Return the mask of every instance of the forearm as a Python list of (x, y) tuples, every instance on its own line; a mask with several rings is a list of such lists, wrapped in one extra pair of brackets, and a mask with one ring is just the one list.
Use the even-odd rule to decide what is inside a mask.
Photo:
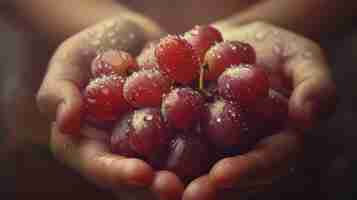
[(46, 0), (5, 0), (2, 4), (2, 15), (19, 27), (30, 30), (42, 38), (48, 39), (49, 42), (57, 44), (66, 38), (93, 24), (110, 17), (114, 17), (121, 18), (137, 25), (146, 33), (146, 37), (154, 37), (154, 35), (161, 31), (155, 23), (148, 19), (140, 15), (133, 12), (112, 0), (84, 0), (68, 1)]
[(258, 20), (263, 20), (294, 31), (316, 40), (320, 40), (322, 36), (331, 34), (341, 32), (347, 28), (351, 28), (353, 20), (357, 15), (356, 11), (357, 9), (357, 2), (354, 0), (347, 0), (342, 2), (337, 0), (271, 0), (267, 1), (264, 1), (236, 15), (223, 20), (219, 24), (223, 26), (236, 25)]

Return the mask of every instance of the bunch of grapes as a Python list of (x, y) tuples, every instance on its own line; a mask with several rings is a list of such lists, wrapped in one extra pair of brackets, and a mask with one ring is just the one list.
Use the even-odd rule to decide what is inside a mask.
[(93, 60), (91, 68), (93, 77), (83, 92), (85, 107), (85, 121), (99, 128), (109, 130), (111, 134), (111, 139), (110, 143), (112, 152), (129, 157), (141, 158), (151, 164), (154, 168), (170, 170), (174, 172), (183, 179), (190, 179), (206, 173), (215, 162), (221, 158), (242, 153), (254, 145), (258, 140), (271, 134), (285, 126), (288, 111), (287, 98), (270, 88), (269, 74), (265, 71), (263, 66), (256, 65), (256, 54), (254, 48), (249, 44), (238, 41), (224, 41), (220, 32), (212, 26), (197, 26), (181, 36), (170, 35), (161, 39), (157, 44), (152, 44), (143, 49), (142, 53), (135, 59), (128, 53), (117, 50), (110, 50), (100, 54)]

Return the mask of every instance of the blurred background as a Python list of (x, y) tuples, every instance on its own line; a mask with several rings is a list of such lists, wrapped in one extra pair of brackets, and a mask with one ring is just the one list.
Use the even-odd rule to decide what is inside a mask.
[[(114, 198), (108, 192), (104, 192), (85, 181), (77, 174), (56, 161), (49, 152), (46, 146), (40, 144), (48, 139), (40, 133), (47, 130), (44, 119), (36, 110), (34, 98), (47, 64), (42, 62), (39, 58), (47, 55), (49, 52), (32, 49), (34, 43), (38, 47), (45, 44), (38, 38), (31, 40), (23, 37), (30, 33), (16, 31), (0, 21), (0, 88), (0, 109), (1, 113), (0, 120), (0, 199), (63, 199), (86, 198), (93, 199), (97, 198), (108, 199)], [(247, 199), (299, 199), (303, 198), (320, 199), (355, 199), (353, 187), (357, 182), (357, 153), (357, 102), (357, 30), (349, 33), (343, 38), (336, 40), (325, 40), (323, 46), (327, 53), (329, 61), (332, 67), (333, 76), (337, 84), (340, 100), (336, 114), (326, 123), (312, 131), (313, 138), (306, 147), (308, 153), (306, 160), (294, 176), (282, 181), (266, 191), (259, 193), (246, 194)], [(186, 24), (179, 28), (168, 23), (165, 25), (173, 32), (188, 29), (192, 26), (189, 19), (185, 19)], [(214, 20), (209, 18), (201, 19), (196, 21), (205, 22)], [(39, 66), (35, 68), (28, 67), (29, 63)], [(156, 11), (145, 10), (149, 13)], [(159, 16), (152, 14), (154, 18)], [(33, 54), (27, 54), (28, 50)], [(194, 5), (191, 9), (195, 9)]]

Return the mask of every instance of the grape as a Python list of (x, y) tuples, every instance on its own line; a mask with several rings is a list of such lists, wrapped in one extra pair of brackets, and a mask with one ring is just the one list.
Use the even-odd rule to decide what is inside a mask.
[(166, 145), (164, 146), (155, 152), (151, 153), (153, 154), (148, 155), (145, 157), (145, 161), (149, 164), (154, 168), (158, 170), (163, 169), (164, 169), (166, 164), (169, 152), (168, 151), (169, 145)]
[(144, 109), (135, 110), (132, 116), (130, 125), (129, 138), (129, 143), (131, 148), (140, 155), (147, 156), (153, 155), (159, 151), (167, 145), (171, 136), (170, 132), (167, 128), (161, 116), (159, 109), (155, 108), (142, 108)]
[(161, 105), (162, 99), (163, 94), (168, 93), (171, 86), (171, 82), (164, 76), (160, 72), (155, 69), (142, 69), (141, 71), (135, 72), (130, 76), (129, 76), (124, 85), (124, 96), (127, 101), (133, 106), (137, 108), (150, 107), (155, 107)]
[(130, 105), (126, 102), (123, 96), (123, 92), (124, 78), (120, 76), (114, 75), (104, 76), (95, 79), (90, 82), (85, 89), (83, 94), (85, 107), (85, 118), (88, 122), (99, 125), (102, 124), (111, 123), (116, 120), (130, 109)]
[(221, 34), (218, 30), (211, 26), (195, 26), (194, 29), (190, 30), (190, 31), (185, 33), (184, 38), (191, 44), (193, 48), (197, 53), (201, 63), (203, 62), (205, 55), (205, 54), (209, 49), (212, 46), (216, 43), (223, 41), (222, 35)]
[(258, 101), (267, 97), (269, 92), (269, 80), (268, 76), (264, 70), (259, 67), (255, 67), (251, 65), (242, 65), (238, 66), (234, 66), (225, 70), (221, 75), (218, 80), (218, 89), (220, 96), (228, 100), (231, 100), (239, 103), (239, 105), (249, 108), (256, 105)]
[(243, 63), (248, 64), (255, 64), (256, 61), (254, 49), (248, 44), (236, 41), (230, 42), (229, 40), (224, 42), (218, 43), (214, 46), (206, 53), (204, 63), (208, 65), (208, 69), (205, 75), (205, 79), (210, 80), (216, 80), (225, 69), (234, 65), (239, 65)]
[(170, 144), (169, 149), (169, 153), (167, 162), (165, 168), (176, 173), (180, 177), (184, 179), (197, 176), (201, 174), (209, 169), (210, 159), (210, 154), (208, 145), (206, 141), (200, 137), (194, 134), (188, 134), (182, 133), (175, 137)]
[(166, 121), (175, 128), (180, 129), (187, 129), (193, 126), (200, 118), (203, 109), (204, 101), (202, 95), (198, 92), (190, 88), (178, 88), (173, 90), (167, 95), (164, 98), (161, 109), (162, 109), (162, 113)]
[(228, 148), (237, 145), (241, 144), (242, 133), (244, 133), (246, 126), (245, 128), (243, 113), (239, 107), (228, 101), (224, 100), (217, 100), (212, 103), (206, 104), (206, 111), (202, 120), (201, 125), (202, 131), (206, 136), (210, 142), (218, 147), (223, 148)]
[(270, 135), (279, 130), (283, 128), (286, 124), (288, 117), (288, 99), (279, 93), (273, 90), (269, 90), (269, 96), (257, 104), (252, 110), (250, 114), (251, 116), (251, 120), (255, 120), (255, 121), (260, 123), (261, 125), (259, 132), (259, 137), (262, 137)]
[(132, 117), (133, 113), (130, 113), (123, 117), (116, 125), (112, 132), (111, 141), (110, 139), (111, 147), (111, 151), (116, 154), (129, 157), (136, 157), (137, 153), (130, 147), (129, 140), (129, 134), (131, 130), (130, 127)]
[(250, 44), (238, 41), (231, 41), (231, 43), (237, 48), (234, 50), (239, 51), (240, 51), (241, 55), (241, 57), (242, 63), (247, 64), (256, 64), (256, 54), (255, 50)]
[(136, 68), (137, 64), (135, 60), (131, 55), (123, 51), (112, 50), (108, 50), (103, 53), (98, 55), (92, 62), (91, 68), (93, 77), (98, 77), (104, 75), (109, 75), (113, 74), (122, 75), (126, 75), (126, 74), (129, 69)]
[(170, 79), (179, 83), (183, 84), (187, 84), (194, 80), (194, 79), (198, 77), (200, 67), (199, 64), (199, 60), (195, 52), (192, 47), (187, 41), (180, 37), (176, 36), (168, 36), (162, 39), (161, 39), (155, 51), (155, 55), (159, 64), (159, 68), (163, 73), (168, 75)]

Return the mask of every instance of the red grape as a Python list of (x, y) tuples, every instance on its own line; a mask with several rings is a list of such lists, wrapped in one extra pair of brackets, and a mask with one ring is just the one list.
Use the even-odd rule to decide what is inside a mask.
[(124, 85), (124, 96), (127, 101), (133, 106), (138, 108), (145, 107), (153, 107), (160, 106), (161, 104), (163, 94), (168, 93), (171, 86), (171, 82), (156, 69), (142, 69), (141, 71), (135, 72), (130, 76), (129, 76)]
[(209, 169), (210, 159), (209, 160), (210, 155), (209, 148), (207, 142), (200, 137), (196, 135), (192, 134), (188, 135), (182, 134), (178, 134), (178, 136), (171, 141), (169, 148), (169, 153), (167, 162), (165, 168), (176, 173), (179, 177), (184, 178), (188, 178), (197, 176)]
[(144, 109), (135, 110), (132, 116), (131, 120), (129, 136), (129, 141), (131, 148), (139, 154), (145, 156), (149, 156), (156, 153), (166, 145), (169, 143), (170, 133), (165, 124), (161, 116), (160, 110), (155, 108), (142, 108)]
[(164, 146), (155, 152), (151, 153), (153, 154), (148, 155), (144, 158), (146, 162), (152, 166), (154, 168), (158, 170), (165, 168), (166, 162), (167, 162), (167, 158), (169, 153), (168, 151), (169, 145), (166, 145)]
[(225, 69), (234, 65), (239, 65), (243, 63), (246, 64), (255, 64), (256, 60), (255, 53), (254, 49), (248, 44), (236, 41), (229, 42), (228, 40), (224, 42), (218, 43), (214, 46), (206, 53), (204, 63), (208, 64), (208, 70), (205, 75), (205, 79), (210, 80), (216, 80)]
[(129, 104), (125, 100), (123, 96), (123, 90), (124, 80), (121, 76), (113, 75), (108, 76), (103, 76), (95, 79), (90, 82), (87, 86), (84, 91), (85, 112), (86, 120), (95, 124), (102, 124), (108, 122), (112, 122), (118, 119), (119, 117), (130, 109)]
[(252, 115), (253, 115), (255, 120), (260, 122), (263, 126), (262, 131), (266, 132), (266, 131), (270, 130), (270, 132), (276, 131), (284, 127), (285, 124), (288, 118), (288, 99), (279, 93), (273, 90), (269, 90), (269, 95), (268, 97), (264, 99), (255, 106), (252, 111)]
[(269, 80), (268, 76), (264, 70), (259, 67), (255, 67), (251, 65), (242, 65), (238, 66), (234, 66), (225, 70), (220, 76), (218, 80), (218, 87), (219, 93), (223, 98), (237, 102), (239, 105), (250, 108), (250, 107), (255, 105), (259, 100), (267, 97), (269, 92)]
[(129, 54), (123, 51), (111, 50), (110, 50), (98, 55), (92, 62), (91, 68), (92, 72), (92, 76), (97, 77), (104, 75), (109, 75), (113, 74), (122, 75), (126, 75), (128, 69), (135, 68), (137, 67), (137, 64), (134, 58)]
[(242, 133), (244, 132), (245, 127), (243, 115), (242, 111), (237, 106), (232, 103), (225, 100), (216, 100), (215, 102), (207, 104), (205, 114), (201, 123), (202, 132), (206, 135), (210, 142), (214, 144), (219, 147), (226, 148), (241, 144)]
[(209, 49), (212, 46), (216, 43), (219, 42), (223, 41), (223, 39), (221, 33), (215, 28), (211, 26), (195, 26), (194, 29), (193, 29), (188, 32), (186, 32), (184, 36), (187, 41), (191, 44), (193, 48), (197, 53), (201, 63), (203, 62), (205, 55), (205, 54)]
[(111, 149), (113, 153), (129, 157), (133, 157), (137, 156), (136, 152), (130, 147), (129, 140), (129, 134), (131, 130), (130, 127), (133, 112), (123, 117), (116, 125), (112, 132), (111, 141)]
[(164, 98), (161, 109), (162, 109), (162, 113), (165, 119), (169, 124), (178, 129), (186, 129), (192, 127), (200, 118), (203, 109), (204, 101), (203, 96), (198, 92), (190, 88), (178, 88), (173, 90), (167, 95)]
[(250, 44), (238, 41), (231, 41), (232, 44), (237, 47), (236, 51), (240, 51), (241, 55), (242, 63), (247, 64), (255, 64), (256, 62), (256, 54), (255, 50)]
[(162, 39), (161, 39), (155, 51), (155, 55), (157, 59), (159, 66), (160, 71), (169, 76), (169, 78), (179, 83), (187, 84), (194, 80), (198, 76), (200, 67), (198, 58), (195, 52), (192, 47), (187, 41), (180, 37), (176, 36), (168, 36)]

